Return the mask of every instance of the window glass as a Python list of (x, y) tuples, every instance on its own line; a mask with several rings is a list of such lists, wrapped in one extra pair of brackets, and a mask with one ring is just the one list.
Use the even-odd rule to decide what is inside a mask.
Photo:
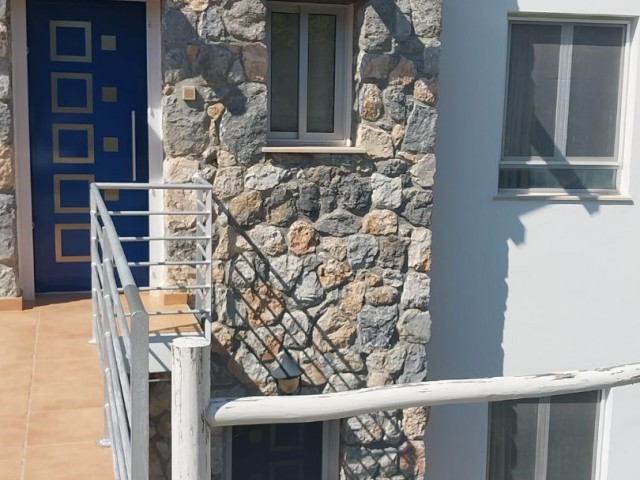
[(489, 478), (493, 480), (530, 480), (535, 478), (536, 438), (537, 432), (538, 404), (536, 399), (532, 401), (513, 401), (493, 403), (491, 409), (490, 466)]
[(570, 97), (566, 152), (566, 156), (601, 157), (613, 157), (615, 153), (618, 112), (618, 97), (623, 39), (623, 28), (616, 26), (612, 27), (594, 26), (575, 26), (573, 30), (573, 44), (571, 68)]
[(335, 15), (328, 15), (310, 14), (308, 18), (309, 28), (308, 100), (307, 110), (308, 122), (307, 131), (315, 133), (333, 133), (334, 127), (335, 81), (336, 47), (336, 31), (337, 19)]
[(592, 480), (593, 461), (597, 411), (594, 407), (598, 399), (598, 392), (587, 392), (577, 394), (551, 397), (547, 470), (547, 480)]
[(561, 25), (543, 25), (513, 24), (511, 31), (511, 43), (504, 150), (504, 156), (530, 156), (553, 157), (555, 150), (555, 126), (561, 33)]
[(271, 17), (271, 63), (270, 67), (271, 75), (270, 89), (271, 93), (271, 131), (278, 132), (298, 132), (299, 67), (299, 14), (272, 12)]
[(500, 168), (499, 183), (499, 189), (525, 189), (540, 188), (572, 190), (616, 190), (616, 170), (612, 168), (607, 169), (585, 168), (554, 168), (535, 167), (531, 168)]

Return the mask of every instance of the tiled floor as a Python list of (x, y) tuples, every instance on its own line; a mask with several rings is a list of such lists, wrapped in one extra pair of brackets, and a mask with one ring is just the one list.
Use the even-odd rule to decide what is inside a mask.
[(95, 441), (101, 438), (103, 430), (102, 387), (96, 346), (88, 343), (91, 333), (91, 305), (89, 300), (76, 297), (44, 297), (23, 312), (0, 312), (0, 374), (2, 378), (0, 385), (0, 480), (58, 480), (113, 479), (111, 451), (97, 446)]
[[(91, 300), (85, 296), (57, 296), (43, 296), (26, 310), (19, 312), (0, 312), (0, 376), (0, 480), (90, 480), (113, 479), (111, 449), (97, 447), (96, 442), (103, 435), (103, 393), (96, 346), (88, 343), (91, 333)], [(192, 316), (172, 315), (151, 318), (150, 335), (198, 331)], [(147, 296), (143, 298), (147, 310), (183, 310), (187, 305), (163, 306), (161, 298)]]

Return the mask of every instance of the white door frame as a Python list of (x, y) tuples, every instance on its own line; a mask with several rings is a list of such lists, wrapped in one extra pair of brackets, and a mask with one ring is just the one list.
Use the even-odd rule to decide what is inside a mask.
[[(14, 163), (16, 175), (17, 235), (20, 285), (24, 299), (31, 300), (35, 298), (32, 215), (29, 114), (27, 41), (26, 12), (26, 0), (10, 0), (11, 24), (12, 70), (14, 133)], [(148, 107), (147, 111), (148, 133), (149, 179), (150, 183), (162, 183), (162, 164), (163, 158), (162, 135), (162, 102), (161, 43), (161, 0), (146, 0), (147, 76)], [(149, 206), (151, 210), (162, 210), (163, 198), (160, 192), (149, 192)], [(150, 232), (152, 236), (162, 233), (164, 228), (161, 216), (151, 216), (150, 221)], [(164, 260), (164, 250), (161, 245), (151, 245), (150, 250), (150, 261), (160, 261)], [(150, 281), (153, 286), (163, 283), (163, 269), (151, 269)]]

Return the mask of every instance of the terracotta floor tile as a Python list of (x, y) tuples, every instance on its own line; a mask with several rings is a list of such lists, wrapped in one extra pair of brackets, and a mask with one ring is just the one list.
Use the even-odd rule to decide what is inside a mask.
[(76, 383), (58, 383), (34, 384), (31, 393), (31, 411), (35, 413), (39, 411), (102, 407), (104, 403), (102, 388), (100, 383), (96, 382), (91, 384), (85, 384), (80, 388)]
[(33, 365), (32, 360), (17, 363), (11, 362), (0, 362), (0, 392), (5, 390), (10, 390), (16, 387), (26, 385), (30, 385), (31, 381)]
[(18, 386), (14, 386), (10, 388), (6, 388), (0, 389), (0, 415), (25, 415), (28, 411), (30, 391), (30, 385), (28, 384)]
[(26, 415), (4, 415), (0, 417), (0, 448), (5, 447), (23, 447), (26, 431)]
[(36, 412), (31, 411), (27, 436), (27, 446), (42, 445), (51, 445), (64, 443), (95, 442), (101, 437), (103, 430), (103, 408), (86, 408), (84, 409), (56, 410)]
[(5, 448), (0, 448), (0, 480), (20, 480), (22, 467), (22, 455), (23, 449), (20, 447), (9, 447)]
[(41, 320), (38, 332), (38, 341), (53, 339), (81, 339), (90, 340), (92, 333), (91, 317), (79, 321), (75, 320), (70, 321), (47, 319)]
[(111, 449), (97, 447), (94, 442), (79, 443), (62, 445), (35, 446), (27, 448), (25, 470), (23, 480), (113, 480)]
[(39, 314), (39, 310), (35, 309), (30, 310), (18, 311), (0, 311), (0, 323), (3, 327), (8, 325), (15, 326), (18, 324), (34, 324), (37, 319)]
[(15, 363), (20, 363), (24, 362), (31, 363), (33, 359), (35, 347), (35, 342), (18, 342), (0, 346), (0, 364)]
[(75, 383), (79, 388), (85, 384), (92, 384), (101, 382), (99, 366), (97, 358), (93, 361), (87, 361), (86, 359), (78, 358), (80, 359), (42, 360), (36, 360), (35, 365), (33, 381), (34, 385), (53, 383)]
[(97, 359), (98, 355), (97, 346), (94, 344), (90, 344), (86, 338), (71, 339), (59, 338), (43, 338), (38, 342), (35, 354), (36, 361), (48, 359), (54, 360), (71, 359)]

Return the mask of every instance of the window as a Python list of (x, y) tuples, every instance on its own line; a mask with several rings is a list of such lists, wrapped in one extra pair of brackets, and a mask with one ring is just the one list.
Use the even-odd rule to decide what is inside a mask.
[(351, 85), (348, 48), (348, 7), (334, 6), (302, 6), (287, 4), (270, 3), (268, 24), (270, 71), (269, 99), (270, 143), (275, 144), (346, 145), (348, 122), (347, 92)]
[(510, 51), (504, 132), (499, 180), (499, 188), (532, 192), (557, 191), (604, 193), (616, 193), (620, 166), (620, 129), (622, 85), (627, 25), (611, 23), (568, 23), (548, 22), (540, 23), (513, 21), (510, 26)]
[(595, 462), (597, 447), (597, 427), (601, 393), (597, 391), (526, 400), (499, 402), (491, 404), (490, 413), (489, 480), (593, 480), (595, 476)]

